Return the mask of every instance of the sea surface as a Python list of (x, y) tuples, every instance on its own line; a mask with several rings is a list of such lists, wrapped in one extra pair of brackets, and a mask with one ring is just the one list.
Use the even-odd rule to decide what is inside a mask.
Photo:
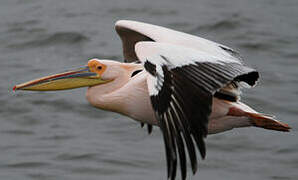
[(114, 30), (114, 23), (121, 19), (136, 20), (164, 26), (196, 35), (230, 46), (241, 53), (246, 63), (260, 71), (261, 79), (257, 87), (244, 90), (242, 100), (259, 111), (268, 114), (272, 114), (293, 128), (290, 133), (283, 133), (254, 128), (235, 129), (224, 133), (208, 136), (206, 140), (207, 146), (207, 159), (199, 162), (199, 170), (194, 177), (189, 170), (188, 179), (217, 180), (298, 180), (298, 174), (298, 8), (298, 0), (184, 0), (14, 0), (0, 0), (0, 7), (0, 180), (166, 180), (166, 165), (163, 141), (159, 129), (155, 127), (151, 135), (147, 135), (147, 130), (141, 128), (139, 123), (121, 115), (97, 109), (91, 106), (85, 99), (86, 88), (56, 92), (13, 92), (12, 87), (16, 84), (46, 75), (85, 65), (89, 59), (95, 57), (123, 61), (121, 42)]

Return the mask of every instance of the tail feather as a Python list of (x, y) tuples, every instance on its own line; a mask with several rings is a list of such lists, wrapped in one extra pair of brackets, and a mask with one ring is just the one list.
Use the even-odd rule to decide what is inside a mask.
[(255, 111), (247, 106), (243, 104), (239, 104), (238, 102), (238, 107), (234, 106), (230, 108), (228, 114), (226, 115), (235, 116), (244, 116), (249, 117), (252, 126), (259, 127), (266, 129), (280, 131), (289, 132), (291, 128), (288, 124), (280, 122), (281, 121), (275, 120), (275, 117), (270, 115), (259, 113)]
[(264, 128), (265, 129), (274, 130), (278, 131), (289, 132), (291, 128), (288, 124), (280, 122), (280, 121), (274, 119), (274, 117), (262, 114), (256, 113), (245, 112), (248, 117), (250, 117), (252, 125), (258, 127)]

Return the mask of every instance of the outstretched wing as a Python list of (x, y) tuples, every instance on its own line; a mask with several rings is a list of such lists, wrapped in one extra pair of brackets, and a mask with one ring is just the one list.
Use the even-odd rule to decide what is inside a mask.
[(142, 41), (149, 41), (163, 43), (167, 43), (175, 45), (182, 45), (183, 47), (187, 47), (199, 50), (210, 54), (222, 56), (227, 56), (230, 58), (240, 59), (240, 55), (237, 52), (230, 48), (218, 43), (199, 37), (185, 33), (159, 26), (145, 23), (141, 22), (126, 20), (120, 20), (116, 22), (115, 27), (116, 31), (120, 37), (122, 41), (124, 60), (126, 62), (134, 62), (138, 60), (135, 50), (135, 44)]
[(254, 70), (245, 66), (235, 58), (213, 56), (201, 51), (165, 43), (147, 42), (138, 42), (135, 47), (136, 53), (148, 73), (147, 83), (152, 105), (159, 123), (164, 139), (167, 160), (168, 174), (168, 178), (175, 179), (177, 166), (177, 160), (179, 155), (182, 180), (186, 179), (186, 149), (188, 152), (193, 173), (197, 172), (197, 160), (195, 146), (196, 144), (203, 159), (206, 154), (206, 149), (204, 139), (208, 133), (208, 117), (211, 112), (213, 94), (233, 81), (243, 81), (250, 85), (254, 85), (258, 78), (258, 73)]

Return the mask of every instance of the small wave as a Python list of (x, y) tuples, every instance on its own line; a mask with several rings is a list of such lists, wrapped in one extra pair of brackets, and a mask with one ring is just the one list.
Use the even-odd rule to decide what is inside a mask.
[(41, 40), (41, 45), (44, 41), (44, 44), (49, 44), (47, 43), (54, 44), (66, 44), (79, 43), (88, 40), (88, 38), (82, 34), (81, 33), (73, 32), (59, 32), (52, 35), (51, 35), (47, 38), (42, 41)]
[(79, 13), (69, 12), (65, 12), (64, 11), (63, 16), (69, 18), (79, 17), (90, 16), (94, 16), (95, 15), (94, 12), (83, 12)]
[(45, 105), (51, 107), (58, 111), (62, 111), (64, 112), (68, 110), (69, 111), (73, 111), (77, 105), (73, 103), (63, 100), (58, 99), (50, 100), (38, 99), (34, 99), (29, 101), (34, 105), (40, 105), (38, 106)]
[(283, 154), (296, 153), (298, 149), (297, 146), (297, 145), (290, 147), (286, 147), (280, 148), (275, 151), (275, 153), (279, 154)]
[(169, 23), (168, 26), (170, 28), (175, 29), (179, 31), (187, 31), (187, 29), (191, 29), (192, 28), (192, 24), (187, 22), (172, 22), (174, 23)]
[(17, 162), (19, 163), (14, 163), (1, 165), (2, 167), (13, 168), (38, 168), (47, 166), (51, 165), (49, 163), (41, 162)]
[(219, 30), (236, 29), (239, 25), (240, 27), (241, 22), (237, 20), (222, 20), (217, 22), (216, 22), (212, 24), (208, 24), (204, 26), (200, 27), (199, 28), (199, 29), (210, 30)]
[(10, 28), (18, 28), (23, 27), (32, 26), (36, 25), (40, 23), (40, 20), (28, 20), (26, 21), (17, 22), (9, 23), (6, 25)]
[(46, 32), (46, 29), (42, 27), (38, 26), (42, 23), (38, 20), (26, 20), (28, 21), (20, 22), (8, 23), (7, 25), (7, 29), (6, 33), (8, 34), (12, 34), (13, 37), (19, 36), (20, 37), (27, 37), (29, 33), (31, 37), (33, 35), (38, 35)]
[(9, 134), (18, 135), (32, 135), (35, 133), (32, 131), (30, 131), (17, 129), (15, 130), (11, 130), (1, 131), (1, 133)]
[(51, 174), (39, 172), (34, 172), (36, 173), (28, 173), (27, 176), (31, 179), (38, 179), (47, 180), (58, 179), (58, 176)]
[(246, 49), (251, 50), (268, 50), (272, 48), (272, 45), (269, 44), (265, 42), (244, 42), (246, 43), (241, 43), (239, 46)]
[(242, 27), (252, 22), (252, 20), (248, 18), (242, 16), (238, 14), (234, 14), (227, 16), (222, 19), (213, 21), (209, 23), (202, 25), (200, 25), (192, 30), (190, 33), (205, 31), (207, 32), (212, 31), (221, 31), (234, 30)]
[(298, 58), (298, 53), (296, 52), (290, 52), (292, 53), (288, 53), (284, 55), (285, 57), (294, 59)]
[(84, 42), (88, 40), (88, 38), (82, 34), (77, 32), (59, 32), (49, 35), (42, 35), (43, 37), (44, 38), (36, 37), (35, 40), (31, 40), (26, 42), (12, 44), (8, 45), (8, 48), (21, 49), (25, 48), (38, 47), (42, 47), (56, 45), (70, 45)]
[(126, 15), (131, 14), (148, 14), (154, 16), (161, 16), (174, 15), (179, 13), (176, 10), (172, 9), (155, 9), (151, 7), (145, 7), (141, 8), (113, 8), (107, 11), (112, 14)]
[(94, 167), (83, 167), (85, 166), (81, 167), (71, 168), (70, 171), (77, 174), (86, 174), (91, 175), (89, 174), (100, 175), (111, 175), (120, 174), (124, 172), (118, 169), (115, 169), (115, 167), (111, 168), (107, 167), (102, 168)]
[(77, 154), (79, 155), (71, 154), (64, 154), (66, 153), (58, 155), (55, 159), (60, 160), (91, 160), (95, 159), (96, 155), (97, 154), (86, 153), (88, 154)]
[(271, 179), (276, 180), (291, 180), (292, 178), (284, 176), (272, 176)]
[(51, 140), (55, 141), (59, 141), (72, 139), (76, 137), (77, 136), (69, 135), (54, 135), (52, 136), (42, 137), (38, 139), (43, 140), (50, 140), (53, 141)]

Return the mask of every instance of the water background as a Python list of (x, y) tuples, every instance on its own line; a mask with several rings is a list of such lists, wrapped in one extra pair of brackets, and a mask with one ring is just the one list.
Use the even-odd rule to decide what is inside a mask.
[(261, 74), (261, 80), (256, 88), (245, 90), (242, 100), (262, 112), (276, 115), (278, 119), (290, 124), (294, 129), (289, 133), (283, 133), (254, 128), (239, 129), (207, 137), (207, 159), (200, 162), (198, 174), (190, 179), (211, 180), (249, 180), (253, 179), (290, 180), (298, 180), (298, 138), (297, 134), (298, 96), (298, 0), (292, 0), (224, 0), (220, 1), (198, 0), (77, 0), (0, 0), (0, 180), (141, 180), (166, 180), (166, 165), (163, 142), (159, 129), (155, 128), (152, 135), (147, 135), (146, 129), (141, 129), (138, 123), (126, 117), (117, 114), (96, 109), (90, 106), (85, 99), (85, 88), (61, 92), (12, 92), (12, 87), (16, 84), (42, 76), (81, 66), (93, 57), (122, 60), (121, 42), (114, 30), (115, 21), (121, 19), (137, 20), (168, 27), (196, 35), (222, 43), (240, 51), (246, 63), (259, 70)]

